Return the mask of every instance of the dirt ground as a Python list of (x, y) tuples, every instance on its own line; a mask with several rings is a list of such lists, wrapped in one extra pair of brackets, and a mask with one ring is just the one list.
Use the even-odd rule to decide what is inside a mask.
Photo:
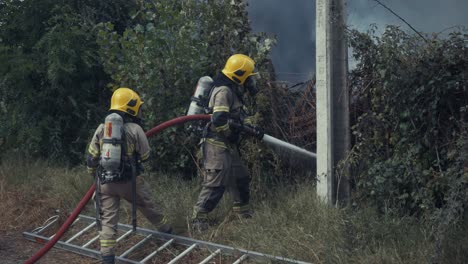
[[(23, 237), (21, 231), (4, 231), (0, 233), (0, 262), (4, 264), (15, 264), (22, 263), (41, 249), (42, 245), (28, 240)], [(90, 258), (67, 252), (63, 250), (53, 248), (36, 263), (49, 264), (57, 264), (61, 263), (74, 264), (100, 263), (97, 260)]]
[[(42, 245), (38, 243), (30, 241), (23, 237), (22, 233), (40, 225), (54, 210), (48, 206), (50, 201), (46, 198), (34, 196), (30, 194), (26, 194), (20, 191), (14, 192), (3, 192), (0, 196), (0, 263), (5, 264), (15, 264), (22, 263), (41, 249)], [(78, 264), (99, 263), (97, 260), (90, 258), (67, 252), (63, 250), (53, 248), (36, 263), (49, 264), (63, 263), (72, 264)]]

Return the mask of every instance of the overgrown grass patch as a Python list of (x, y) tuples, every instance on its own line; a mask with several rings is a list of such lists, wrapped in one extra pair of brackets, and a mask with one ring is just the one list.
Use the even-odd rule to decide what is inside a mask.
[[(435, 251), (431, 224), (412, 217), (396, 217), (391, 214), (382, 214), (371, 208), (354, 208), (350, 207), (339, 209), (328, 206), (316, 199), (315, 188), (312, 182), (306, 182), (294, 186), (288, 185), (272, 189), (268, 187), (262, 195), (253, 194), (252, 204), (256, 215), (250, 219), (241, 219), (231, 212), (231, 200), (228, 194), (210, 216), (216, 224), (203, 234), (189, 232), (190, 219), (200, 188), (200, 179), (184, 180), (182, 176), (159, 173), (146, 173), (143, 175), (152, 187), (155, 200), (165, 209), (169, 220), (175, 227), (178, 234), (268, 254), (317, 263), (430, 263)], [(19, 217), (30, 227), (39, 225), (57, 209), (65, 213), (73, 209), (92, 183), (92, 179), (86, 172), (84, 166), (71, 169), (51, 166), (46, 161), (28, 161), (11, 159), (2, 161), (0, 168), (2, 211), (10, 216), (2, 216), (2, 227), (20, 230), (27, 225), (17, 226), (13, 224)], [(464, 226), (454, 227), (442, 244), (442, 263), (465, 263), (467, 258), (466, 222)], [(131, 223), (131, 208), (129, 203), (122, 203), (121, 222)], [(90, 215), (94, 214), (94, 207), (90, 201), (83, 213)], [(140, 213), (137, 221), (140, 226), (151, 227)]]

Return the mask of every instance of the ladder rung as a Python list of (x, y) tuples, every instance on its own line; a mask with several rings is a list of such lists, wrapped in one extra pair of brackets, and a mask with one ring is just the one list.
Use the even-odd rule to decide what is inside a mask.
[(80, 231), (76, 234), (66, 241), (66, 243), (69, 243), (75, 239), (80, 236), (87, 231), (96, 225), (96, 222), (93, 222), (82, 230)]
[(175, 258), (168, 263), (169, 264), (173, 264), (175, 263), (186, 255), (195, 248), (198, 244), (195, 243), (193, 244), (183, 252), (180, 254)]
[(99, 238), (99, 235), (96, 236), (89, 241), (85, 244), (81, 247), (84, 247), (85, 248), (92, 244), (94, 242)]
[(115, 241), (118, 242), (125, 238), (133, 232), (133, 230), (131, 229), (129, 230), (124, 234)]
[(77, 217), (73, 222), (71, 225), (72, 226), (78, 222), (80, 219), (81, 221), (81, 217)]
[(34, 229), (36, 230), (31, 231), (31, 233), (40, 234), (43, 232), (58, 221), (59, 216), (57, 215), (52, 217), (51, 217), (44, 222), (47, 223), (45, 226)]
[(156, 250), (142, 260), (141, 263), (144, 263), (153, 257), (159, 252), (166, 248), (174, 242), (174, 239), (171, 239), (168, 241)]
[(222, 250), (218, 249), (216, 251), (211, 254), (211, 255), (206, 258), (201, 262), (198, 264), (205, 264), (213, 258), (220, 253), (222, 252), (220, 251)]
[[(134, 232), (131, 225), (118, 223), (118, 229), (119, 233), (125, 233), (115, 241), (123, 240), (132, 233), (138, 234), (142, 240), (133, 246), (128, 245), (129, 249), (120, 256), (116, 256), (116, 260), (125, 263), (137, 264), (148, 263), (156, 260), (156, 255), (171, 245), (175, 244), (187, 247), (184, 251), (169, 262), (169, 264), (180, 262), (184, 259), (196, 248), (205, 248), (209, 250), (209, 256), (202, 260), (199, 264), (207, 264), (216, 259), (216, 256), (225, 255), (238, 256), (238, 260), (233, 260), (235, 264), (239, 264), (246, 260), (266, 262), (275, 262), (301, 264), (312, 264), (308, 262), (295, 260), (241, 249), (237, 249), (232, 247), (175, 235), (166, 234), (153, 230), (142, 228), (138, 228)], [(82, 246), (75, 245), (71, 243), (66, 243), (73, 240), (77, 240), (78, 234), (72, 234), (73, 238), (69, 238), (67, 242), (61, 241), (57, 241), (57, 247), (79, 254), (95, 258), (100, 258), (100, 252), (89, 248), (100, 236), (96, 236)], [(141, 261), (132, 260), (125, 257), (133, 252), (144, 243), (152, 237), (162, 240), (164, 244), (147, 256)], [(46, 228), (39, 227), (30, 232), (23, 232), (23, 236), (30, 240), (43, 243), (46, 241), (56, 236), (54, 235), (49, 238), (40, 235), (35, 232), (41, 232)], [(78, 221), (84, 222), (83, 226), (86, 227), (78, 233), (82, 233), (87, 229), (95, 225), (96, 221), (95, 217), (81, 215), (78, 219), (73, 222), (74, 225)], [(50, 225), (55, 216), (45, 221), (43, 225), (45, 227)]]
[(132, 247), (119, 256), (119, 257), (123, 258), (130, 253), (135, 249), (137, 248), (152, 237), (152, 234), (151, 234), (147, 236), (142, 240), (140, 241)]
[(248, 258), (248, 255), (245, 254), (243, 255), (232, 264), (239, 264), (241, 263)]
[[(70, 226), (70, 227), (74, 225), (76, 223), (81, 219), (81, 217), (77, 217)], [(50, 240), (56, 235), (54, 233), (53, 235), (49, 237), (49, 241)]]

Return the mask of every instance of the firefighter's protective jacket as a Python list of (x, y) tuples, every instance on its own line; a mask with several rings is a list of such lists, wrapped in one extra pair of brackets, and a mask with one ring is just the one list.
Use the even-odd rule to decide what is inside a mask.
[(213, 89), (209, 102), (209, 108), (213, 109), (213, 112), (211, 120), (211, 124), (208, 130), (206, 142), (220, 147), (227, 148), (236, 145), (239, 139), (239, 132), (229, 126), (228, 120), (232, 120), (241, 124), (243, 117), (243, 104), (240, 98), (232, 88), (227, 86), (220, 86)]

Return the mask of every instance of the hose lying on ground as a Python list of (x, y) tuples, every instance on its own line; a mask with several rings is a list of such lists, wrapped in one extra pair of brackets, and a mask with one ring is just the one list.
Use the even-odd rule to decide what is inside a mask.
[[(47, 242), (37, 253), (24, 262), (24, 264), (31, 264), (36, 262), (52, 248), (69, 228), (84, 207), (91, 198), (95, 190), (95, 184), (93, 184), (82, 199), (78, 204), (71, 214), (57, 232), (52, 239)], [(202, 120), (209, 120), (211, 115), (191, 115), (189, 116), (184, 116), (173, 119), (165, 122), (153, 128), (146, 132), (146, 136), (149, 137), (169, 127), (191, 121)]]

